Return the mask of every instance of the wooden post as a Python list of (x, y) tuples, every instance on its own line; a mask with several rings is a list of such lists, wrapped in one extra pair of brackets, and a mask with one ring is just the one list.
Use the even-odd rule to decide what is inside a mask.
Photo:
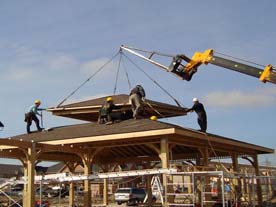
[(27, 168), (28, 176), (27, 187), (27, 191), (26, 202), (28, 207), (32, 207), (35, 206), (35, 189), (34, 185), (35, 169), (35, 161), (36, 155), (35, 142), (34, 144), (33, 142), (32, 147), (28, 148), (27, 155), (28, 153), (27, 160)]
[[(262, 192), (260, 180), (261, 179), (257, 179), (257, 194), (258, 202), (258, 206), (262, 206)], [(256, 176), (260, 176), (259, 166), (258, 162), (258, 158), (257, 155), (253, 155), (253, 160), (255, 171)]]
[[(160, 152), (159, 156), (161, 160), (162, 166), (162, 168), (168, 168), (169, 166), (169, 154), (168, 139), (166, 138), (161, 138), (160, 143)], [(167, 190), (168, 183), (167, 178), (165, 174), (163, 174), (162, 185), (163, 183), (163, 189), (168, 192), (169, 190), (168, 188)], [(168, 197), (165, 193), (165, 197), (164, 206), (169, 206), (167, 205), (169, 201), (168, 202)]]
[[(241, 202), (241, 195), (242, 197), (241, 192), (242, 194), (241, 185), (241, 179), (234, 179), (236, 180), (235, 183), (235, 192), (238, 204), (239, 203)], [(239, 173), (240, 171), (238, 163), (238, 158), (237, 154), (233, 154), (231, 155), (233, 168), (234, 172)]]
[(104, 206), (108, 206), (108, 180), (109, 179), (105, 178), (103, 180), (103, 202)]
[[(71, 207), (75, 206), (75, 191), (74, 189), (75, 185), (73, 181), (71, 183), (70, 181), (69, 188), (69, 207)], [(66, 164), (71, 174), (73, 174), (78, 164), (77, 164), (73, 162), (70, 162), (66, 163)]]
[[(24, 182), (23, 197), (23, 207), (27, 206), (28, 201), (27, 200), (27, 193), (28, 191), (27, 186), (28, 186), (26, 182)], [(24, 181), (27, 181), (28, 179), (28, 172), (27, 163), (25, 159), (23, 162), (22, 160), (24, 171)]]
[[(209, 176), (205, 176), (203, 180), (205, 181), (203, 182), (205, 186), (205, 191), (203, 187), (202, 189), (206, 192), (208, 193), (206, 194), (205, 194), (203, 198), (200, 199), (203, 199), (207, 201), (211, 201), (212, 200), (211, 195), (209, 192), (211, 192), (210, 179), (210, 177)], [(208, 167), (209, 163), (209, 151), (207, 147), (206, 147), (201, 150), (201, 152), (203, 157), (202, 162), (203, 166), (204, 166), (203, 170), (207, 168), (205, 167)], [(205, 207), (206, 206), (210, 206), (213, 204), (209, 203), (206, 203)]]
[(75, 202), (74, 201), (75, 197), (74, 184), (73, 182), (70, 182), (69, 187), (69, 207), (71, 207), (75, 206)]
[[(84, 179), (84, 202), (83, 206), (86, 207), (90, 207), (92, 204), (91, 193), (91, 189), (90, 180), (86, 179), (85, 181)], [(84, 166), (84, 174), (85, 176), (89, 176), (91, 170), (92, 162), (91, 153), (85, 153), (82, 158), (82, 159)]]

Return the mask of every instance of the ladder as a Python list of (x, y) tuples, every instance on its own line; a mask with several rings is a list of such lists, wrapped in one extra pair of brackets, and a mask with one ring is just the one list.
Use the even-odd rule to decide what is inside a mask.
[(151, 182), (152, 194), (157, 197), (157, 196), (160, 197), (161, 203), (164, 204), (163, 191), (163, 187), (160, 180), (159, 176), (155, 175), (154, 177), (153, 175)]

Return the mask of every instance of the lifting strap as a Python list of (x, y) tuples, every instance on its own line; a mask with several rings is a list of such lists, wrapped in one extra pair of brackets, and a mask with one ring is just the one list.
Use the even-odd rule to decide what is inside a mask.
[(87, 79), (74, 90), (59, 103), (56, 107), (57, 108), (59, 107), (74, 94), (83, 86), (93, 78), (97, 74), (107, 65), (120, 53), (118, 51), (115, 55), (104, 64), (94, 73)]
[(132, 87), (131, 88), (131, 83), (129, 78), (128, 71), (127, 70), (124, 62), (122, 58), (122, 64), (126, 77), (128, 82), (129, 90), (130, 91)]
[(119, 51), (120, 55), (119, 61), (118, 65), (117, 70), (115, 81), (113, 93), (113, 95), (115, 95), (117, 87), (118, 77), (120, 69), (120, 67), (122, 56), (121, 51)]
[(138, 69), (142, 72), (155, 84), (170, 97), (179, 107), (182, 107), (179, 101), (175, 98), (165, 89), (155, 80), (140, 67), (130, 59), (127, 55), (123, 53), (124, 57), (130, 62)]

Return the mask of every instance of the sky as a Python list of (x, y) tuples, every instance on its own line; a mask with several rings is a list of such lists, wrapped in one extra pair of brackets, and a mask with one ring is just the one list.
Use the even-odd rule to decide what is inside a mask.
[[(263, 1), (237, 0), (230, 1), (222, 0), (206, 1), (124, 0), (111, 1), (81, 0), (38, 1), (34, 0), (23, 1), (19, 0), (0, 1), (0, 80), (1, 84), (0, 119), (5, 125), (4, 131), (0, 131), (0, 137), (4, 138), (25, 133), (24, 113), (36, 99), (40, 99), (44, 108), (55, 106), (59, 103), (119, 51), (121, 44), (174, 55), (184, 54), (190, 57), (197, 51), (204, 51), (211, 48), (218, 52), (263, 65), (275, 65), (276, 31), (275, 23), (276, 15), (276, 2), (272, 0)], [(270, 83), (264, 84), (255, 78), (212, 65), (202, 65), (191, 82), (184, 81), (128, 53), (124, 53), (145, 71), (174, 97), (186, 107), (192, 107), (192, 98), (196, 97), (204, 104), (208, 118), (208, 132), (270, 148), (276, 149), (276, 141), (274, 132), (276, 112), (276, 86)], [(112, 62), (68, 99), (66, 103), (113, 94), (119, 60), (117, 56)], [(173, 100), (127, 60), (122, 60), (124, 67), (128, 72), (132, 86), (138, 83), (143, 85), (148, 99), (174, 104)], [(43, 112), (43, 124), (45, 128), (80, 123), (80, 121), (52, 116), (50, 112)], [(196, 113), (190, 113), (186, 116), (162, 120), (185, 127), (198, 129)], [(128, 84), (124, 71), (120, 70), (116, 94), (129, 94)], [(276, 164), (276, 155), (266, 155), (260, 157), (261, 162)], [(14, 160), (0, 159), (3, 164)]]

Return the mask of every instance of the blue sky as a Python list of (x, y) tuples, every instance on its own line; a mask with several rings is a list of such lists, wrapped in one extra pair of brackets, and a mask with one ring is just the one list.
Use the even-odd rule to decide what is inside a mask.
[[(184, 53), (190, 57), (196, 51), (203, 51), (211, 47), (216, 51), (265, 65), (269, 64), (276, 65), (275, 60), (276, 37), (275, 21), (276, 2), (271, 0), (265, 2), (244, 0), (240, 1), (180, 1), (148, 0), (130, 1), (124, 0), (112, 1), (78, 0), (40, 1), (32, 0), (26, 1), (13, 0), (0, 2), (0, 36), (1, 86), (0, 91), (1, 97), (0, 108), (1, 120), (5, 125), (5, 129), (0, 132), (2, 137), (7, 137), (25, 133), (24, 113), (35, 99), (41, 99), (43, 108), (57, 105), (65, 96), (73, 90), (119, 50), (121, 44), (172, 54)], [(202, 66), (191, 82), (185, 82), (141, 60), (130, 56), (155, 79), (185, 106), (192, 106), (192, 97), (198, 97), (205, 105), (208, 116), (208, 131), (213, 133), (275, 149), (276, 141), (274, 132), (276, 112), (276, 86), (272, 84), (263, 84), (254, 78), (210, 65)], [(74, 101), (103, 95), (112, 94), (113, 90), (118, 58), (93, 80), (89, 82), (69, 100)], [(159, 89), (141, 73), (137, 72), (133, 66), (126, 64), (129, 72), (132, 84), (139, 83), (143, 84), (147, 92), (147, 98), (172, 103), (171, 99)], [(78, 121), (56, 117), (44, 112), (44, 127), (50, 127), (78, 123)], [(184, 117), (166, 120), (187, 127), (198, 129), (196, 114), (192, 113)], [(127, 82), (122, 73), (117, 93), (128, 93)], [(261, 157), (274, 162), (276, 155)]]

